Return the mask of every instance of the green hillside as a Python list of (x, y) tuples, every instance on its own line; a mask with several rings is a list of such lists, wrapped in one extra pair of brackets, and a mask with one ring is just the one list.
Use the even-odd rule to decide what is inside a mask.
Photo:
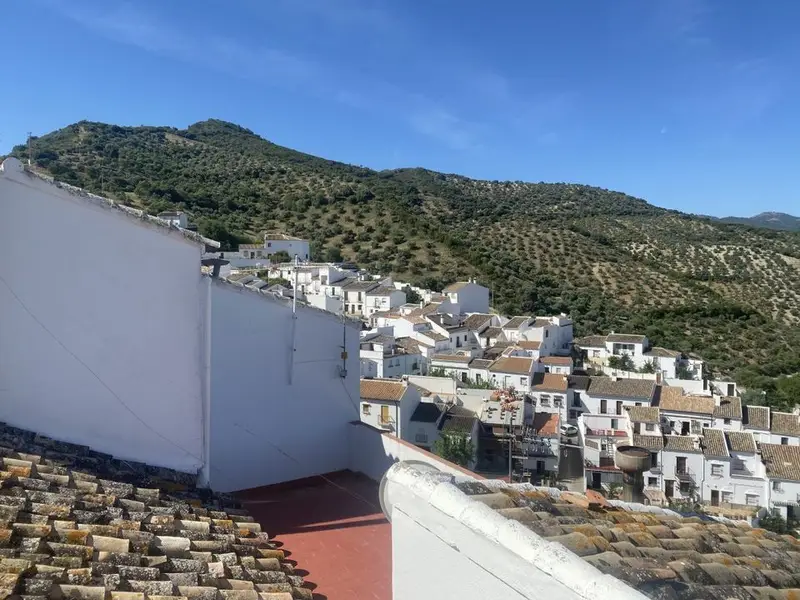
[[(494, 289), (496, 307), (504, 313), (570, 313), (577, 322), (577, 335), (614, 330), (646, 333), (656, 344), (701, 354), (716, 371), (736, 375), (741, 384), (771, 389), (776, 376), (800, 371), (800, 233), (746, 227), (661, 209), (625, 194), (581, 185), (482, 181), (420, 169), (376, 171), (315, 157), (272, 144), (240, 126), (211, 119), (182, 130), (165, 127), (127, 127), (81, 122), (33, 140), (35, 164), (59, 179), (155, 212), (170, 208), (186, 209), (203, 233), (230, 246), (257, 238), (262, 229), (279, 229), (312, 240), (314, 259), (349, 259), (369, 269), (433, 287), (470, 275)], [(27, 147), (17, 146), (13, 153), (27, 157)]]

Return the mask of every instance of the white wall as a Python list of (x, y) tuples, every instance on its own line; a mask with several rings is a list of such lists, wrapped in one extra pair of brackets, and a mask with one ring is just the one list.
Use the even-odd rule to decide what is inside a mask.
[[(286, 481), (347, 468), (349, 459), (347, 435), (349, 422), (359, 419), (359, 333), (356, 325), (343, 323), (333, 315), (298, 305), (295, 336), (296, 346), (293, 380), (289, 385), (292, 320), (291, 303), (220, 281), (212, 283), (212, 382), (210, 479), (213, 489), (229, 491)], [(343, 330), (346, 334), (347, 378), (340, 377)]]
[(19, 170), (16, 159), (6, 159), (0, 178), (0, 275), (6, 283), (0, 282), (0, 421), (74, 443), (84, 444), (119, 457), (191, 472), (197, 470), (203, 459), (204, 347), (207, 287), (199, 269), (202, 247), (160, 221), (134, 217), (96, 197), (74, 193)]

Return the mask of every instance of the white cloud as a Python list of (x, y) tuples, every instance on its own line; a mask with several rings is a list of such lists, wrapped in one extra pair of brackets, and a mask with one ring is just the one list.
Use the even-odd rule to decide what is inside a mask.
[(409, 122), (413, 129), (417, 132), (437, 140), (455, 150), (466, 150), (475, 149), (479, 147), (473, 127), (453, 114), (443, 109), (435, 107), (430, 107), (412, 113), (409, 117)]

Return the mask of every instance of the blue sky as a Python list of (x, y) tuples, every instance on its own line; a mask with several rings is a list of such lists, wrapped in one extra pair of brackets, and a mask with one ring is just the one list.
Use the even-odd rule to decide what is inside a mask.
[(796, 162), (800, 152), (800, 35), (800, 1), (776, 0), (767, 4), (738, 0), (638, 0), (538, 2), (331, 0), (19, 0), (4, 3), (0, 11), (0, 48), (3, 58), (1, 75), (0, 154), (25, 139), (27, 130), (39, 135), (82, 119), (132, 125), (186, 125), (211, 117), (234, 121), (277, 143), (325, 157), (377, 168), (418, 166), (487, 179), (578, 182), (620, 190), (665, 207), (716, 215), (748, 215), (767, 210), (800, 213)]

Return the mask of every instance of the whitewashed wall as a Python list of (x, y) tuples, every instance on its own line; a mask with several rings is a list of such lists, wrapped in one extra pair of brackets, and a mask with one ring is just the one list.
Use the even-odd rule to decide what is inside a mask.
[[(229, 491), (271, 484), (347, 468), (349, 459), (348, 423), (359, 419), (359, 334), (356, 325), (344, 324), (333, 315), (298, 305), (295, 336), (296, 346), (293, 382), (289, 384), (292, 320), (291, 301), (278, 300), (220, 281), (212, 282), (211, 384), (210, 479), (213, 489)], [(347, 378), (340, 377), (343, 332), (347, 332)]]
[(119, 457), (194, 472), (203, 461), (203, 360), (206, 287), (198, 267), (203, 248), (166, 225), (136, 219), (98, 199), (77, 195), (19, 170), (19, 162), (8, 158), (0, 175), (0, 278), (0, 336), (0, 420), (65, 441), (84, 444)]

